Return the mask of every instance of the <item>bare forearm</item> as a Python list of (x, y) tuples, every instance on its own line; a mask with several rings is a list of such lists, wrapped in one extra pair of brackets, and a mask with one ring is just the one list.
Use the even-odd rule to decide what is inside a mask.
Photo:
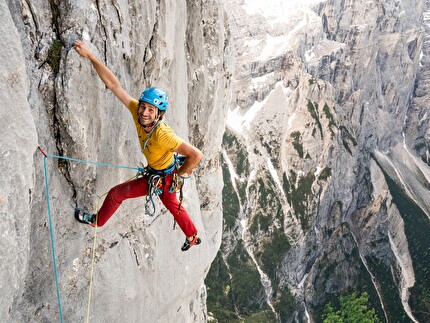
[(115, 90), (121, 89), (121, 86), (118, 80), (115, 76), (105, 64), (99, 60), (87, 46), (82, 42), (82, 41), (78, 40), (73, 43), (73, 46), (79, 55), (90, 60), (90, 61), (96, 70), (100, 78), (108, 88), (116, 94)]
[(195, 168), (203, 157), (203, 154), (199, 151), (201, 150), (196, 149), (196, 151), (192, 154), (187, 156), (183, 165), (177, 170), (178, 175), (183, 176), (187, 176), (193, 172)]
[(91, 53), (88, 57), (88, 58), (96, 70), (100, 78), (109, 89), (112, 90), (120, 86), (120, 84), (117, 78), (116, 77), (108, 67), (98, 59), (95, 55)]
[(82, 41), (77, 40), (73, 44), (73, 46), (79, 55), (90, 60), (90, 61), (96, 70), (101, 80), (102, 80), (109, 90), (111, 90), (118, 99), (127, 107), (128, 107), (131, 100), (132, 99), (128, 93), (124, 90), (116, 77), (106, 65), (100, 61)]

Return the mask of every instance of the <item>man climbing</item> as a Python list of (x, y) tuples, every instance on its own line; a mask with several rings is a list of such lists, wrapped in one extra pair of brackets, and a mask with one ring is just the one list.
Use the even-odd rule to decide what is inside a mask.
[[(75, 210), (75, 217), (80, 222), (95, 226), (103, 226), (119, 207), (124, 200), (144, 196), (151, 194), (154, 184), (162, 202), (172, 215), (184, 233), (186, 238), (180, 250), (185, 251), (194, 245), (200, 244), (201, 240), (197, 236), (197, 230), (187, 212), (178, 200), (174, 186), (181, 180), (191, 174), (203, 156), (200, 150), (179, 138), (169, 126), (162, 121), (168, 106), (168, 95), (162, 90), (152, 86), (143, 92), (138, 100), (134, 99), (124, 90), (116, 77), (89, 49), (82, 41), (74, 41), (73, 47), (81, 57), (87, 58), (95, 68), (99, 76), (106, 86), (128, 109), (133, 117), (142, 151), (149, 163), (143, 176), (138, 178), (118, 185), (112, 188), (107, 195), (103, 204), (97, 214), (92, 214), (79, 209)], [(175, 153), (186, 157), (182, 165), (177, 168)]]

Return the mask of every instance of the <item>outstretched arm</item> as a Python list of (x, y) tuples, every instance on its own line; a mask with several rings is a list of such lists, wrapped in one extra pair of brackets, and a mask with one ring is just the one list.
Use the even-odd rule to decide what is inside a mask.
[(187, 157), (185, 160), (184, 164), (177, 170), (178, 175), (183, 176), (185, 177), (190, 175), (194, 170), (194, 169), (203, 157), (203, 155), (201, 151), (195, 147), (185, 142), (183, 142), (175, 151), (179, 154)]
[(77, 40), (73, 44), (74, 48), (80, 56), (89, 59), (92, 64), (96, 70), (99, 76), (109, 90), (111, 90), (116, 97), (127, 107), (132, 99), (128, 93), (124, 90), (118, 80), (108, 67), (101, 62), (90, 50), (82, 41)]

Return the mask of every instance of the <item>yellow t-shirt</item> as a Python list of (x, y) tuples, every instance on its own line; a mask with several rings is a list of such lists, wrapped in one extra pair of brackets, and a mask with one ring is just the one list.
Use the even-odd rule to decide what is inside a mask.
[(152, 133), (147, 143), (144, 152), (143, 150), (145, 142), (149, 135), (138, 122), (138, 109), (139, 101), (132, 99), (128, 107), (132, 115), (136, 127), (140, 145), (150, 167), (156, 170), (163, 170), (172, 164), (174, 160), (174, 152), (183, 142), (167, 124), (163, 123), (159, 124)]

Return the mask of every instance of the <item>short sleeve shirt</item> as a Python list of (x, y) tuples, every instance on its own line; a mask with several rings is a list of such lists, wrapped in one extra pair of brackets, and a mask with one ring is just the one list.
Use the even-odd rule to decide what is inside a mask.
[[(174, 151), (184, 142), (181, 138), (177, 136), (173, 130), (168, 125), (163, 122), (158, 125), (152, 133), (146, 133), (143, 127), (138, 123), (138, 109), (139, 101), (132, 99), (128, 107), (133, 117), (142, 151), (145, 156), (150, 167), (156, 170), (162, 170), (170, 166), (174, 160)], [(150, 134), (150, 137), (146, 144), (145, 150), (144, 148), (145, 142)]]

